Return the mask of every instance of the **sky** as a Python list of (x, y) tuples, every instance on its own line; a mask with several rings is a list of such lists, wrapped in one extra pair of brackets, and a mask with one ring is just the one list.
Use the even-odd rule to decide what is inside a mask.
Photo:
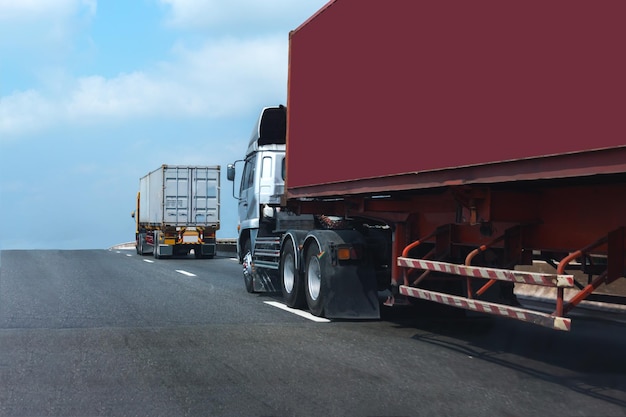
[(226, 164), (242, 158), (259, 111), (266, 105), (286, 104), (288, 45), (288, 34), (328, 2), (323, 0), (0, 0), (0, 249), (102, 249), (134, 240), (135, 226), (132, 216), (141, 177), (163, 165), (221, 165), (221, 226), (217, 238), (237, 237), (237, 206), (232, 194), (232, 183), (226, 180)]

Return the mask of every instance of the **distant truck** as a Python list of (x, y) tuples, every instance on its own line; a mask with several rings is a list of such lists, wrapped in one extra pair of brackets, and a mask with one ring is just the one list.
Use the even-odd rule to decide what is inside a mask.
[[(583, 301), (600, 297), (595, 291), (625, 280), (626, 262), (626, 54), (618, 52), (626, 49), (625, 1), (443, 1), (333, 0), (290, 34), (287, 105), (263, 108), (246, 151), (238, 195), (240, 226), (238, 246), (247, 291), (280, 291), (288, 307), (307, 308), (315, 315), (333, 318), (378, 318), (381, 306), (426, 300), (458, 308), (499, 315), (560, 330), (570, 330), (569, 311)], [(520, 307), (512, 289), (519, 283), (554, 289), (554, 311), (550, 313)], [(228, 165), (228, 180), (236, 179), (235, 164)], [(537, 272), (534, 263), (555, 268), (548, 272)]]
[(141, 255), (152, 254), (156, 259), (166, 256), (191, 254), (192, 249), (196, 258), (213, 258), (216, 253), (216, 232), (220, 227), (220, 166), (185, 166), (163, 165), (140, 179), (140, 190), (137, 196), (137, 205), (133, 216), (136, 221), (136, 252)]

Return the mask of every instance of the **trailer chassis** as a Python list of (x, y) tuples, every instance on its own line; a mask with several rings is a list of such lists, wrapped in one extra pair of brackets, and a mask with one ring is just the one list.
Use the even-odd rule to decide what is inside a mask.
[[(342, 198), (312, 199), (302, 198), (290, 201), (290, 210), (296, 213), (325, 213), (351, 218), (375, 219), (393, 227), (390, 280), (391, 295), (385, 304), (397, 303), (405, 297), (427, 300), (453, 307), (511, 318), (563, 331), (571, 330), (571, 320), (567, 315), (582, 302), (594, 298), (596, 290), (626, 276), (626, 238), (624, 214), (626, 210), (626, 183), (608, 181), (584, 181), (580, 184), (560, 181), (509, 187), (483, 185), (454, 187), (439, 190), (435, 193), (388, 195), (379, 198), (352, 196)], [(489, 296), (499, 287), (512, 289), (516, 283), (557, 289), (552, 313), (520, 307), (514, 296), (493, 300)], [(430, 283), (463, 280), (464, 293), (434, 290)], [(546, 260), (555, 267), (553, 273), (526, 271), (522, 268)], [(574, 274), (587, 274), (589, 278), (585, 285)], [(418, 239), (410, 238), (424, 230), (431, 230)], [(626, 304), (624, 297), (613, 297), (612, 301)], [(449, 222), (437, 223), (431, 220), (448, 218)], [(576, 213), (584, 213), (589, 216), (587, 222)], [(566, 289), (575, 295), (566, 298)]]

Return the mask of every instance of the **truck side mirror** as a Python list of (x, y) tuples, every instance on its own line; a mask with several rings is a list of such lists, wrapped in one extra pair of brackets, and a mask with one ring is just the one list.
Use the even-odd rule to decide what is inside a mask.
[(227, 179), (230, 181), (234, 181), (235, 179), (236, 172), (235, 169), (235, 165), (233, 164), (228, 164), (227, 167)]
[(237, 162), (243, 162), (243, 160), (238, 160), (233, 163), (227, 165), (227, 179), (233, 183), (233, 188), (232, 192), (235, 199), (240, 200), (238, 199), (240, 198), (235, 195), (235, 187), (236, 169), (235, 167)]

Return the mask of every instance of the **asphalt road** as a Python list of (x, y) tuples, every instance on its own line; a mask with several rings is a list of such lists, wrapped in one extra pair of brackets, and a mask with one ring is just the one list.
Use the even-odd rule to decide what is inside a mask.
[(569, 334), (500, 318), (481, 316), (445, 317), (430, 309), (385, 312), (384, 320), (315, 322), (265, 303), (280, 300), (275, 296), (246, 294), (238, 263), (227, 255), (210, 260), (182, 259), (155, 259), (137, 256), (133, 251), (2, 251), (0, 257), (0, 416), (487, 416), (626, 416), (626, 324), (594, 318), (577, 317)]

